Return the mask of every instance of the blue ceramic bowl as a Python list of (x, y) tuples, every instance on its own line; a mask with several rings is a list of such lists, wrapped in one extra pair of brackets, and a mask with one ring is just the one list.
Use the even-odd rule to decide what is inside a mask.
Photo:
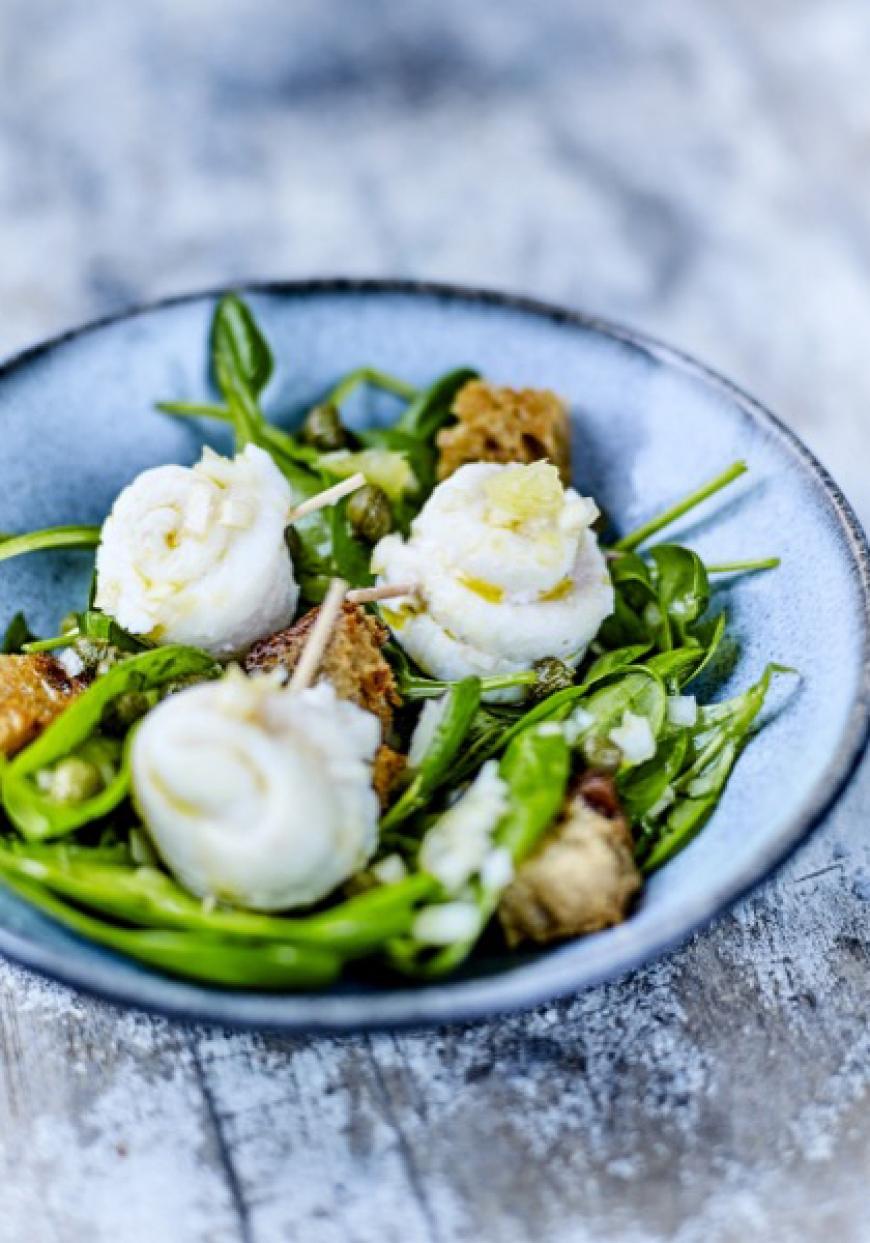
[[(771, 658), (801, 670), (800, 688), (777, 686), (769, 724), (743, 755), (713, 820), (685, 851), (652, 879), (633, 918), (618, 928), (535, 955), (478, 957), (457, 978), (422, 987), (346, 983), (323, 995), (251, 994), (201, 987), (159, 975), (68, 933), (10, 894), (0, 891), (0, 952), (49, 975), (116, 1000), (200, 1020), (290, 1029), (343, 1029), (450, 1021), (519, 1008), (627, 971), (674, 946), (768, 874), (824, 815), (842, 790), (865, 746), (868, 728), (868, 549), (854, 516), (833, 482), (797, 439), (754, 401), (689, 359), (634, 333), (559, 309), (488, 293), (397, 282), (335, 280), (252, 287), (247, 293), (274, 349), (278, 367), (265, 396), (269, 414), (292, 422), (340, 373), (366, 362), (423, 383), (441, 371), (467, 362), (501, 383), (550, 386), (569, 400), (574, 420), (575, 481), (624, 528), (633, 526), (737, 458), (747, 459), (752, 473), (673, 532), (714, 561), (780, 555), (780, 571), (739, 579), (719, 590), (740, 650), (716, 691), (725, 695), (755, 679)], [(203, 398), (207, 392), (206, 341), (214, 294), (168, 301), (87, 327), (25, 353), (0, 370), (1, 423), (0, 530), (20, 530), (74, 521), (101, 522), (121, 486), (147, 466), (197, 458), (205, 430), (154, 412), (158, 398)], [(52, 634), (61, 613), (85, 595), (91, 559), (83, 554), (43, 554), (0, 565), (3, 624), (22, 606), (39, 631)], [(384, 399), (353, 410), (360, 422), (394, 417)]]

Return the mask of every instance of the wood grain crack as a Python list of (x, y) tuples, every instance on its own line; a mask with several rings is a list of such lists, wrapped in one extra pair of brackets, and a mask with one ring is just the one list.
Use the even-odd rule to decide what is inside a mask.
[(251, 1220), (250, 1211), (226, 1135), (222, 1118), (207, 1076), (199, 1049), (196, 1035), (192, 1033), (189, 1042), (190, 1051), (197, 1081), (202, 1094), (209, 1123), (213, 1131), (219, 1162), (224, 1173), (232, 1204), (238, 1220), (239, 1232), (242, 1243), (255, 1243)]
[(373, 1076), (383, 1100), (383, 1112), (385, 1120), (395, 1133), (399, 1153), (409, 1187), (417, 1203), (426, 1226), (431, 1243), (441, 1243), (442, 1236), (437, 1224), (437, 1220), (427, 1195), (422, 1175), (417, 1163), (413, 1148), (403, 1127), (387, 1081), (379, 1064), (371, 1037), (366, 1036), (365, 1040)]

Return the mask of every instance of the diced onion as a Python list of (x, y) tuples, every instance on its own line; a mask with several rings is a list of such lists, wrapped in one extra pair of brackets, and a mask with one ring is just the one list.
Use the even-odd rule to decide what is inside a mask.
[(652, 758), (656, 751), (656, 742), (649, 721), (645, 717), (626, 711), (623, 716), (621, 725), (614, 728), (610, 731), (609, 737), (622, 751), (624, 759), (630, 764), (640, 764)]

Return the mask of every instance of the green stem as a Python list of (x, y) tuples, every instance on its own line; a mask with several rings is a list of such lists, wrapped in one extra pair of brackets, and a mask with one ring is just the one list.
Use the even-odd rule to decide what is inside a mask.
[(31, 654), (49, 651), (68, 646), (81, 636), (80, 629), (76, 628), (63, 634), (23, 644), (21, 650), (25, 654)]
[(232, 416), (226, 407), (216, 404), (189, 402), (182, 402), (164, 401), (155, 404), (155, 408), (162, 412), (181, 417), (203, 417), (214, 418), (226, 421), (231, 421)]
[(731, 562), (705, 566), (708, 573), (744, 573), (768, 570), (778, 568), (781, 563), (778, 556), (764, 559)]
[[(457, 684), (453, 682), (410, 675), (399, 677), (399, 689), (403, 698), (414, 701), (439, 697)], [(481, 694), (518, 687), (535, 685), (539, 676), (532, 670), (514, 672), (480, 679)]]
[(675, 521), (704, 501), (730, 484), (749, 469), (743, 460), (735, 462), (720, 474), (660, 514), (621, 538), (613, 547), (620, 551), (632, 551), (647, 539)]
[(30, 552), (55, 549), (92, 548), (99, 543), (101, 530), (100, 526), (79, 525), (53, 527), (18, 535), (8, 535), (0, 539), (0, 560), (5, 560)]
[(342, 378), (329, 392), (324, 400), (324, 404), (332, 404), (338, 406), (356, 389), (365, 384), (391, 393), (408, 401), (412, 400), (417, 394), (417, 388), (390, 374), (371, 367), (362, 367), (352, 371)]

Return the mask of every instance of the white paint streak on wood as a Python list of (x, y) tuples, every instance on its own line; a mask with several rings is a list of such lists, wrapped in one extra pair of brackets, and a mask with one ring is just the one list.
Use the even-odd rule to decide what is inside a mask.
[(230, 1243), (241, 1239), (238, 1220), (229, 1196), (184, 1031), (145, 1016), (122, 1014), (4, 965), (0, 969), (0, 1237), (1, 1243), (63, 1243), (86, 1239), (91, 1243), (151, 1243), (155, 1240)]

